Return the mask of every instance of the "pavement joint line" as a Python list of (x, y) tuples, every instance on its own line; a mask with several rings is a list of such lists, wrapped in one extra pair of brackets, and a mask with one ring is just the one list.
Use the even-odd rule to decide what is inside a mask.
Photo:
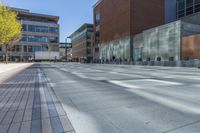
[[(28, 101), (31, 91), (30, 87), (33, 85), (30, 84), (26, 87), (29, 89), (27, 97), (25, 101), (26, 101), (25, 106), (24, 110), (23, 108), (23, 112), (22, 121), (20, 123), (19, 131), (21, 131), (23, 120), (25, 115), (26, 107), (27, 107)], [(29, 81), (30, 80), (35, 78), (30, 77)]]
[[(25, 90), (21, 90), (23, 91), (23, 93), (18, 104), (17, 109), (19, 108), (20, 104), (25, 93), (27, 89), (28, 85), (29, 84), (25, 84), (23, 85), (27, 87), (23, 88)], [(11, 126), (13, 123), (13, 121), (17, 112), (17, 110), (16, 110), (13, 117), (10, 125), (8, 129), (9, 132)], [(28, 76), (27, 78), (27, 82), (29, 80)], [(20, 127), (19, 130), (20, 132)], [(20, 125), (21, 125), (21, 124), (20, 123)]]
[[(30, 131), (31, 129), (31, 132), (35, 132), (40, 133), (42, 132), (42, 128), (41, 115), (41, 109), (40, 105), (41, 107), (40, 99), (41, 101), (40, 96), (40, 80), (39, 73), (39, 69), (37, 69), (37, 73), (35, 83), (34, 93), (33, 104), (32, 106), (34, 107), (36, 106), (40, 106), (36, 109), (33, 108), (32, 110), (31, 127)], [(39, 120), (36, 120), (37, 119)]]
[[(120, 127), (114, 124), (112, 120), (108, 119), (107, 117), (102, 117), (103, 119), (109, 121), (109, 122), (112, 126), (116, 128), (116, 131), (117, 129), (120, 133), (124, 133)], [(105, 115), (101, 113), (99, 114), (103, 116), (103, 115), (106, 116)]]
[(190, 123), (180, 126), (179, 126), (175, 128), (170, 129), (163, 132), (161, 133), (169, 133), (173, 131), (181, 129), (185, 127), (186, 127), (197, 124), (198, 123), (200, 123), (200, 120)]
[[(1, 110), (5, 108), (5, 106), (7, 103), (10, 102), (10, 99), (12, 99), (13, 98), (12, 96), (14, 95), (14, 98), (13, 101), (15, 101), (18, 95), (20, 93), (21, 90), (20, 90), (20, 87), (23, 85), (17, 86), (17, 88), (14, 90), (17, 91), (17, 94), (15, 96), (13, 92), (13, 95), (10, 95), (9, 99), (7, 100), (7, 102), (4, 104), (3, 108), (1, 108)], [(8, 110), (4, 112), (7, 112), (6, 114), (8, 113), (10, 108), (14, 102), (12, 102), (12, 104), (11, 105), (9, 105)], [(0, 125), (2, 124), (3, 121), (5, 119), (6, 115), (3, 117), (3, 119), (1, 120)]]
[[(4, 99), (4, 97), (6, 97), (8, 93), (9, 94), (9, 92), (11, 92), (12, 91), (12, 88), (14, 86), (14, 84), (11, 84), (8, 86), (7, 90), (5, 90), (3, 94), (1, 94), (1, 96), (3, 95), (3, 97), (0, 98), (1, 103), (2, 102), (2, 99)], [(19, 81), (20, 79), (13, 80), (16, 82)], [(1, 111), (1, 108), (0, 108)], [(3, 98), (1, 99), (1, 98)], [(0, 85), (1, 85), (1, 84)], [(5, 95), (4, 95), (5, 94)]]
[[(42, 72), (41, 70), (43, 78), (45, 82), (46, 87), (47, 87), (50, 94), (50, 95), (54, 95), (55, 97), (55, 98), (60, 105), (62, 110), (66, 113), (65, 114), (64, 116), (66, 116), (68, 118), (67, 114), (64, 109), (62, 103), (59, 98), (56, 94), (56, 93), (51, 85), (49, 80), (47, 80), (47, 77), (44, 72), (42, 68)], [(60, 123), (63, 129), (64, 132), (64, 128), (60, 119), (60, 118), (59, 116)], [(74, 130), (71, 130), (75, 132), (74, 127), (71, 125), (73, 129)], [(57, 107), (55, 106), (57, 113), (58, 113)], [(53, 96), (51, 96), (52, 98), (53, 101)], [(71, 123), (69, 120), (70, 124), (71, 124)], [(61, 116), (63, 115), (58, 115)]]
[[(3, 121), (4, 121), (4, 119), (7, 117), (7, 115), (11, 107), (12, 107), (12, 106), (18, 97), (21, 94), (21, 91), (22, 89), (20, 89), (21, 86), (23, 88), (22, 86), (24, 86), (21, 84), (15, 90), (18, 90), (18, 92), (17, 95), (14, 96), (15, 97), (12, 103), (9, 107), (5, 116), (3, 117), (3, 119), (2, 118), (1, 125), (1, 126)], [(14, 115), (12, 116), (12, 120), (10, 121), (10, 123), (9, 123), (10, 125), (8, 126), (7, 131), (9, 131), (9, 129), (11, 125), (15, 115), (16, 111), (15, 112)], [(11, 96), (12, 96), (12, 95)], [(9, 98), (10, 99), (10, 98)], [(9, 101), (10, 101), (10, 100)]]
[[(57, 113), (56, 107), (53, 100), (51, 95), (50, 92), (52, 90), (48, 90), (50, 89), (47, 84), (48, 84), (48, 81), (47, 81), (45, 76), (44, 75), (40, 69), (40, 77), (43, 78), (44, 82), (44, 89), (46, 101), (47, 102), (51, 101), (52, 102), (51, 104), (47, 103), (48, 111), (50, 116), (53, 115), (50, 109), (51, 108), (55, 109), (55, 112), (53, 112), (55, 116), (59, 116), (58, 112)], [(64, 132), (64, 129), (61, 122), (60, 117), (58, 117), (58, 119), (50, 117), (50, 120), (53, 132)]]
[[(60, 115), (58, 116), (54, 116), (41, 118), (41, 119), (27, 120), (19, 122), (14, 122), (11, 124), (17, 124), (21, 123), (34, 121), (43, 120), (47, 120), (51, 118), (58, 118), (68, 116), (66, 115)], [(11, 125), (9, 124), (0, 124), (3, 125)]]

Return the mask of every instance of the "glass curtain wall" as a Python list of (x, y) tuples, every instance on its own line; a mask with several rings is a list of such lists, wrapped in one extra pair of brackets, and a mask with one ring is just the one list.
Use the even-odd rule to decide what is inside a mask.
[(189, 15), (193, 14), (197, 12), (200, 12), (200, 0), (177, 0), (177, 18), (181, 18), (186, 16)]

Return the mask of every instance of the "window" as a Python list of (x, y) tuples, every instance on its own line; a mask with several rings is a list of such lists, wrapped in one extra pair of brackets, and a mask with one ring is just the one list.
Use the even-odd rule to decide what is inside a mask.
[(178, 0), (177, 3), (177, 9), (178, 7), (177, 12), (177, 17), (179, 18), (184, 17), (186, 13), (185, 8), (186, 8), (185, 5), (185, 3), (186, 5), (185, 0)]
[(21, 41), (27, 42), (27, 36), (26, 35), (22, 35), (21, 37)]
[(193, 5), (193, 0), (186, 0), (186, 5), (187, 9), (188, 7), (192, 7)]
[(161, 57), (157, 57), (157, 61), (161, 61)]
[(98, 30), (95, 34), (95, 37), (96, 43), (100, 43), (100, 32)]
[(90, 35), (86, 35), (86, 37), (89, 41), (91, 38), (91, 36)]
[(27, 25), (23, 24), (22, 27), (22, 31), (27, 31)]
[(200, 0), (195, 0), (195, 12), (199, 12), (200, 10)]
[(40, 26), (28, 25), (28, 31), (31, 32), (40, 32), (47, 33), (48, 31), (48, 27), (46, 26)]
[(28, 25), (28, 31), (33, 32), (35, 32), (35, 27), (32, 25)]
[(27, 50), (27, 46), (25, 44), (24, 46), (24, 52), (29, 52)]
[(91, 54), (91, 49), (87, 49), (87, 54)]
[(28, 52), (32, 52), (32, 46), (28, 46)]
[(174, 61), (174, 57), (169, 57), (169, 61)]
[(48, 33), (48, 27), (46, 26), (35, 26), (35, 32), (39, 32)]
[(184, 10), (185, 8), (185, 0), (180, 0), (177, 2), (178, 8), (179, 12), (180, 10)]
[(91, 43), (89, 42), (87, 42), (87, 47), (91, 47)]
[(58, 33), (58, 28), (56, 27), (49, 27), (49, 32), (52, 33)]
[(42, 47), (40, 46), (32, 46), (32, 52), (41, 51), (42, 51)]
[(22, 48), (22, 46), (20, 45), (16, 45), (16, 52), (21, 52)]
[(28, 36), (28, 42), (46, 42), (47, 44), (48, 40), (48, 37), (42, 36)]
[(96, 12), (95, 17), (95, 24), (96, 26), (100, 24), (100, 12)]
[(58, 37), (49, 37), (49, 42), (52, 43), (58, 43)]
[(95, 52), (99, 52), (99, 48), (95, 48)]
[(186, 15), (194, 14), (193, 13), (193, 7), (190, 7), (186, 9)]
[(195, 4), (200, 4), (200, 0), (195, 0)]

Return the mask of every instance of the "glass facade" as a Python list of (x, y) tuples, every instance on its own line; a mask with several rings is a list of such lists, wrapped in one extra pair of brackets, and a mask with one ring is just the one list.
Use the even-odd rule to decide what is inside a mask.
[(23, 42), (36, 42), (51, 43), (58, 43), (58, 37), (54, 37), (40, 36), (36, 36), (26, 35), (22, 35), (21, 40)]
[(27, 25), (23, 24), (22, 29), (22, 31), (36, 32), (47, 33), (58, 33), (58, 28), (56, 27), (40, 26), (31, 25)]
[(185, 17), (185, 16), (193, 14), (197, 12), (200, 12), (200, 0), (177, 0), (177, 18)]

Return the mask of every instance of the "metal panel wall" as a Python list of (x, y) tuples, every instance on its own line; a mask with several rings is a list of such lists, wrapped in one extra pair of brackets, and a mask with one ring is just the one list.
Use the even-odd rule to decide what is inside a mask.
[(100, 50), (100, 59), (104, 60), (109, 59), (107, 60), (112, 60), (113, 56), (117, 59), (120, 59), (129, 61), (130, 59), (130, 37), (126, 37), (124, 38), (110, 42), (111, 43), (105, 43), (101, 45)]
[(179, 21), (175, 21), (177, 22), (169, 23), (169, 24), (157, 27), (143, 32), (143, 46), (142, 57), (144, 61), (148, 59), (153, 60), (151, 61), (156, 61), (158, 57), (160, 57), (162, 61), (169, 61), (169, 57), (173, 57), (175, 61), (178, 61), (180, 58), (180, 52), (181, 34), (181, 22)]

